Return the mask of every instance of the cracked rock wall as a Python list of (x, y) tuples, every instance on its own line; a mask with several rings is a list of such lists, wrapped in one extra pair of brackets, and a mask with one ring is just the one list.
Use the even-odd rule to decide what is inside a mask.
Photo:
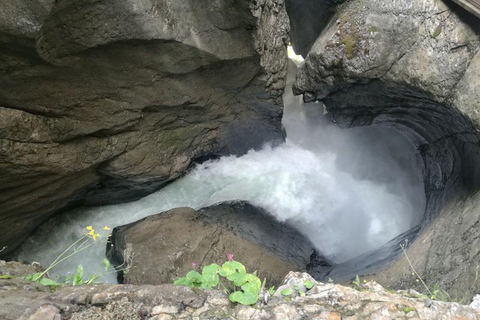
[(183, 173), (194, 159), (212, 155), (241, 154), (266, 142), (279, 142), (284, 140), (281, 96), (285, 82), (288, 21), (282, 1), (196, 0), (124, 0), (113, 3), (105, 0), (52, 0), (20, 1), (9, 0), (0, 2), (0, 204), (0, 247), (7, 246), (6, 254), (17, 246), (33, 229), (52, 215), (67, 207), (83, 203), (93, 205), (129, 201), (152, 192)]

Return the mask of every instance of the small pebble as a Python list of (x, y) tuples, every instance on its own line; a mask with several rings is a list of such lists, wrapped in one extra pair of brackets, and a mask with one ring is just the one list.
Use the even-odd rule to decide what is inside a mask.
[(425, 301), (424, 305), (426, 306), (424, 307), (430, 308), (432, 305), (433, 304), (432, 300), (427, 298)]

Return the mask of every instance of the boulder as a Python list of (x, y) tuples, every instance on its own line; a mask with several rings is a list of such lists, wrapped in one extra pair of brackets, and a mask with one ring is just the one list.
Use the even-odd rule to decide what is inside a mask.
[(244, 153), (252, 148), (259, 148), (265, 143), (278, 143), (284, 140), (281, 96), (285, 83), (288, 22), (283, 2), (270, 0), (260, 2), (189, 0), (121, 0), (114, 3), (104, 0), (49, 0), (15, 1), (8, 0), (0, 2), (0, 203), (0, 248), (8, 247), (1, 255), (8, 254), (37, 226), (57, 212), (79, 204), (96, 205), (129, 201), (151, 193), (182, 174), (196, 158)]
[(263, 210), (245, 202), (228, 202), (195, 211), (190, 208), (179, 208), (146, 218), (137, 222), (114, 228), (108, 249), (107, 256), (114, 265), (123, 265), (127, 261), (127, 271), (121, 282), (131, 284), (154, 284), (171, 283), (193, 269), (201, 270), (203, 266), (213, 263), (221, 264), (227, 260), (227, 254), (232, 253), (234, 259), (244, 264), (249, 272), (258, 271), (258, 276), (262, 279), (266, 277), (270, 284), (280, 283), (289, 270), (305, 270), (311, 266), (328, 265), (327, 262), (318, 257), (311, 242), (287, 223), (279, 222)]

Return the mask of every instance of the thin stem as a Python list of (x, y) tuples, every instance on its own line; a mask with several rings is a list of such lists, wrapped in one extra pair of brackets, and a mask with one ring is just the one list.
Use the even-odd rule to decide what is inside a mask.
[(477, 265), (476, 268), (476, 272), (475, 279), (472, 285), (472, 289), (474, 288), (477, 281), (478, 280), (479, 272), (480, 265)]
[(229, 291), (222, 282), (220, 278), (219, 280), (219, 284), (223, 287), (224, 292), (227, 294), (229, 293)]
[(47, 270), (50, 269), (51, 264), (52, 265), (58, 260), (65, 254), (73, 247), (84, 238), (87, 237), (84, 235), (78, 239), (73, 243), (58, 256), (50, 265), (47, 269)]
[(108, 271), (99, 275), (99, 277), (110, 274), (121, 272), (127, 270), (125, 269), (120, 269), (118, 270), (115, 269)]
[(113, 274), (115, 273), (127, 271), (127, 269), (122, 269), (116, 270), (118, 269), (114, 269), (109, 271), (108, 271), (99, 275), (98, 278), (103, 277), (106, 275)]
[[(86, 249), (99, 242), (100, 241), (94, 241), (88, 245), (66, 256), (61, 259), (58, 259), (62, 256), (73, 246), (73, 244), (59, 256), (48, 268), (37, 277), (37, 280), (44, 276), (47, 272), (62, 262), (68, 259), (78, 253)], [(76, 241), (74, 244), (77, 243), (81, 239), (86, 236), (83, 236), (83, 237)]]
[(406, 250), (403, 244), (400, 244), (401, 249), (402, 249), (407, 260), (411, 268), (418, 278), (422, 283), (428, 292), (429, 292), (430, 296), (433, 296), (432, 292), (430, 290), (423, 280), (417, 272), (413, 266), (413, 265), (408, 256), (406, 252)]
[(98, 242), (95, 242), (97, 241), (93, 242), (79, 250), (74, 252), (60, 260), (53, 266), (52, 267), (52, 268), (57, 265), (73, 256), (82, 251), (92, 246)]
[(85, 235), (84, 235), (81, 237), (73, 243), (58, 256), (46, 269), (45, 271), (40, 274), (37, 278), (37, 280), (41, 278), (42, 277), (55, 266), (57, 261), (62, 258), (63, 254), (64, 255), (73, 247), (79, 242), (87, 236)]
[(87, 243), (91, 240), (92, 240), (91, 238), (87, 237), (84, 242), (83, 242), (76, 248), (74, 248), (74, 252), (81, 251), (83, 245)]

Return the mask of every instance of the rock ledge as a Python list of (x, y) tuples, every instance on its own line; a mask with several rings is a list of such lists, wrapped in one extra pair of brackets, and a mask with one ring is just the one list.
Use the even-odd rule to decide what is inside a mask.
[[(16, 278), (0, 280), (0, 318), (5, 320), (16, 319), (42, 320), (47, 319), (57, 320), (64, 319), (80, 320), (85, 319), (195, 319), (347, 319), (446, 319), (480, 319), (480, 309), (475, 309), (478, 303), (473, 302), (470, 306), (412, 298), (416, 292), (407, 293), (387, 291), (376, 282), (363, 283), (361, 291), (337, 284), (317, 282), (307, 274), (290, 272), (272, 298), (265, 293), (255, 307), (230, 304), (226, 295), (220, 291), (205, 291), (170, 285), (141, 285), (113, 285), (101, 284), (93, 286), (64, 287), (52, 293), (45, 287)], [(286, 287), (302, 286), (304, 280), (308, 280), (316, 284), (302, 296), (294, 294), (287, 298), (278, 292)], [(0, 273), (7, 274), (13, 270), (29, 269), (17, 263), (0, 261)]]

